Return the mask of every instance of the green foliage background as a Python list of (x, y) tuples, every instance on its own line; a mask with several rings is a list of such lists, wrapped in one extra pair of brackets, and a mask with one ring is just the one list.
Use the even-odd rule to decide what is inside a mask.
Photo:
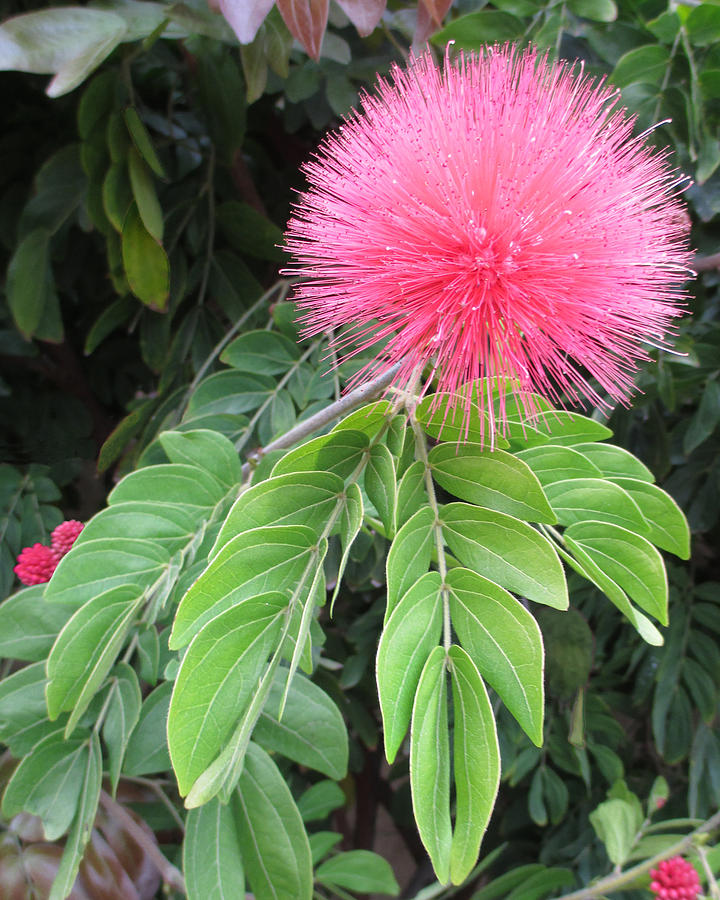
[[(304, 159), (392, 61), (401, 61), (414, 36), (416, 4), (391, 1), (380, 25), (363, 38), (334, 3), (319, 59), (310, 58), (273, 7), (252, 44), (241, 47), (227, 24), (202, 3), (168, 5), (125, 1), (84, 8), (49, 63), (47, 33), (58, 33), (60, 9), (27, 37), (37, 73), (2, 72), (3, 126), (0, 137), (0, 447), (0, 658), (0, 740), (4, 745), (0, 892), (12, 896), (63, 896), (152, 897), (158, 892), (218, 897), (241, 897), (243, 878), (256, 897), (340, 897), (400, 890), (375, 838), (380, 809), (404, 850), (389, 857), (406, 897), (561, 897), (596, 877), (669, 849), (720, 807), (720, 577), (717, 552), (720, 509), (720, 326), (718, 322), (720, 7), (713, 3), (499, 0), (455, 0), (430, 42), (475, 51), (494, 41), (531, 42), (616, 83), (640, 130), (656, 125), (649, 140), (673, 149), (678, 167), (694, 179), (686, 194), (699, 261), (673, 354), (662, 352), (638, 376), (639, 396), (609, 419), (616, 451), (595, 418), (566, 417), (548, 434), (511, 431), (504, 462), (513, 470), (501, 499), (491, 496), (498, 477), (486, 452), (436, 443), (436, 424), (427, 406), (414, 423), (388, 417), (387, 403), (347, 420), (318, 445), (269, 452), (256, 466), (253, 454), (338, 398), (357, 361), (325, 377), (327, 340), (298, 342), (288, 282), (280, 277), (282, 233)], [(438, 752), (405, 737), (412, 704), (397, 681), (414, 646), (432, 654), (413, 629), (438, 615), (436, 573), (444, 552), (450, 561), (456, 672), (449, 730), (413, 711), (414, 729), (449, 742), (470, 726), (487, 736), (485, 756)], [(62, 518), (96, 515), (49, 585), (17, 590), (11, 567), (21, 547), (43, 540)], [(627, 567), (642, 566), (646, 590), (593, 560), (592, 551), (620, 525), (639, 535)], [(448, 826), (433, 824), (434, 803), (453, 778), (456, 830), (465, 795), (483, 807), (471, 816), (469, 848), (447, 855)], [(486, 595), (511, 664), (504, 681), (493, 664), (462, 597)], [(513, 700), (512, 671), (536, 649), (533, 701)], [(428, 698), (443, 693), (422, 658), (409, 665)], [(493, 526), (513, 516), (516, 543), (493, 549)], [(527, 581), (512, 581), (501, 563), (521, 552)], [(476, 870), (474, 856), (495, 796), (494, 766), (501, 785)], [(626, 897), (647, 897), (647, 873), (623, 886)], [(81, 24), (106, 55), (84, 58)], [(286, 667), (299, 669), (279, 719)], [(439, 538), (429, 512), (440, 503), (446, 523)], [(720, 856), (703, 849), (707, 872), (720, 868)], [(653, 481), (685, 510), (692, 534), (691, 549), (681, 513)], [(57, 74), (58, 97), (46, 97), (47, 74)], [(529, 598), (540, 632), (528, 612), (507, 591)], [(277, 563), (283, 578), (251, 581)], [(380, 697), (375, 686), (375, 654), (380, 641)], [(496, 550), (494, 568), (472, 548)], [(462, 887), (442, 887), (453, 866)], [(660, 621), (665, 641), (636, 606)], [(253, 489), (236, 498), (251, 468)], [(32, 11), (17, 1), (8, 16)], [(540, 631), (546, 655), (543, 695)]]

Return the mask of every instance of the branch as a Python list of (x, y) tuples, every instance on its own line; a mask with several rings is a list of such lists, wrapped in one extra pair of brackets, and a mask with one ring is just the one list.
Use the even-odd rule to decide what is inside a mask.
[(720, 269), (720, 252), (711, 255), (699, 256), (694, 259), (692, 263), (692, 268), (697, 272), (712, 271), (710, 270)]
[(632, 868), (620, 873), (610, 875), (584, 888), (569, 894), (562, 895), (557, 900), (595, 900), (609, 893), (623, 889), (659, 863), (674, 856), (682, 855), (690, 849), (698, 836), (709, 832), (720, 826), (720, 811), (692, 832), (669, 848)]
[(142, 849), (161, 875), (165, 883), (182, 895), (186, 894), (184, 879), (181, 873), (161, 852), (154, 838), (150, 837), (145, 831), (129, 814), (124, 807), (116, 802), (103, 790), (100, 795), (100, 803), (114, 820), (120, 824), (131, 837)]
[(252, 469), (266, 453), (278, 449), (285, 449), (309, 436), (335, 419), (375, 397), (388, 387), (398, 372), (402, 364), (398, 363), (392, 367), (300, 423), (264, 447), (253, 452), (248, 461), (242, 465), (242, 482), (246, 480)]

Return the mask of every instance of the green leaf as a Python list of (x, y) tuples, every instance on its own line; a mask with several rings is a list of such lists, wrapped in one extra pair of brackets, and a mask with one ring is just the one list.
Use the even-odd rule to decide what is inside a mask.
[(571, 553), (567, 553), (561, 548), (557, 549), (569, 565), (597, 586), (626, 617), (633, 625), (645, 641), (654, 646), (661, 646), (663, 642), (663, 636), (649, 619), (633, 607), (624, 591), (593, 559), (585, 550), (581, 544), (575, 542), (566, 532), (563, 539)]
[(123, 765), (123, 773), (132, 776), (139, 776), (168, 771), (171, 767), (167, 743), (167, 726), (168, 712), (173, 685), (171, 682), (164, 682), (149, 694), (143, 703), (138, 723), (131, 734)]
[(488, 44), (505, 42), (519, 39), (523, 35), (524, 27), (522, 20), (506, 12), (488, 9), (484, 9), (480, 11), (461, 16), (433, 35), (431, 42), (442, 46), (452, 41), (459, 50), (480, 50)]
[(709, 380), (706, 385), (696, 412), (691, 419), (683, 440), (683, 450), (687, 456), (707, 440), (714, 431), (720, 421), (720, 382), (716, 380)]
[(623, 88), (636, 82), (660, 85), (670, 62), (670, 54), (667, 48), (658, 44), (647, 44), (628, 51), (621, 57), (611, 75), (612, 82), (619, 87)]
[(161, 178), (165, 178), (165, 172), (155, 150), (149, 135), (135, 108), (131, 106), (124, 110), (125, 123), (134, 145), (139, 154), (157, 176)]
[(132, 191), (125, 161), (118, 163), (111, 164), (102, 182), (102, 193), (103, 209), (107, 218), (118, 233), (122, 234), (124, 223), (133, 200)]
[(529, 525), (502, 513), (481, 509), (462, 503), (453, 503), (442, 507), (441, 516), (444, 537), (452, 553), (464, 565), (503, 587), (531, 600), (560, 609), (568, 608), (567, 587), (562, 567), (552, 544)]
[(720, 40), (720, 9), (711, 2), (705, 2), (696, 7), (691, 9), (684, 24), (690, 42), (695, 46), (707, 46)]
[(329, 853), (342, 839), (342, 835), (336, 832), (326, 831), (314, 832), (308, 836), (311, 849), (313, 865), (315, 865)]
[(378, 646), (376, 673), (387, 760), (392, 764), (410, 723), (413, 703), (421, 673), (428, 657), (441, 637), (443, 612), (440, 575), (436, 572), (425, 572), (404, 595), (394, 608), (387, 620)]
[(234, 605), (267, 592), (278, 592), (286, 594), (287, 599), (304, 574), (318, 540), (311, 529), (300, 526), (279, 526), (255, 529), (237, 536), (224, 546), (180, 602), (169, 643), (170, 649), (179, 649), (190, 641), (206, 623)]
[(579, 17), (589, 19), (593, 21), (608, 23), (616, 20), (618, 12), (616, 4), (611, 0), (571, 0), (569, 7), (572, 12)]
[(590, 520), (604, 522), (622, 527), (641, 534), (648, 534), (648, 525), (639, 508), (629, 494), (617, 485), (603, 479), (571, 479), (546, 486), (546, 494), (561, 524), (568, 526)]
[(288, 598), (276, 592), (263, 594), (236, 604), (208, 621), (192, 641), (182, 661), (175, 684), (168, 717), (168, 743), (180, 793), (186, 795), (197, 779), (222, 750), (245, 706), (249, 702), (267, 662), (268, 656), (276, 646), (288, 604)]
[(64, 846), (60, 862), (48, 900), (64, 900), (71, 894), (84, 854), (85, 848), (90, 838), (97, 811), (102, 783), (102, 751), (97, 733), (93, 731), (85, 748), (84, 770), (77, 812)]
[(528, 465), (511, 454), (500, 450), (483, 450), (480, 444), (465, 443), (459, 446), (448, 444), (439, 444), (430, 451), (429, 460), (433, 477), (441, 486), (458, 498), (526, 520), (554, 524), (557, 520), (547, 501), (540, 483)]
[(397, 499), (395, 531), (399, 530), (412, 516), (428, 503), (425, 480), (425, 464), (418, 459), (410, 465), (403, 475), (397, 490)]
[(390, 865), (384, 858), (375, 853), (364, 850), (355, 850), (337, 854), (318, 866), (314, 876), (318, 882), (331, 888), (335, 886), (361, 893), (377, 893), (398, 896), (400, 889)]
[(609, 858), (613, 864), (620, 866), (625, 862), (629, 855), (637, 833), (642, 823), (637, 821), (637, 813), (635, 807), (626, 801), (618, 798), (614, 798), (601, 803), (589, 816), (590, 821), (597, 835), (604, 845)]
[(245, 881), (240, 843), (233, 805), (223, 804), (215, 797), (203, 806), (190, 810), (186, 817), (183, 847), (183, 869), (188, 897), (192, 900), (235, 900), (244, 893)]
[(367, 495), (379, 514), (387, 535), (392, 535), (394, 531), (396, 504), (396, 476), (395, 467), (392, 455), (386, 446), (382, 444), (376, 444), (372, 446), (365, 471), (364, 484)]
[(392, 404), (385, 400), (379, 400), (361, 407), (352, 412), (333, 427), (333, 432), (351, 429), (365, 434), (370, 438), (375, 437), (386, 423), (388, 419), (393, 420)]
[(358, 466), (369, 443), (367, 435), (359, 431), (351, 430), (343, 430), (314, 438), (286, 454), (275, 466), (272, 472), (274, 476), (306, 471), (330, 471), (344, 479), (350, 476)]
[(280, 668), (281, 677), (273, 683), (266, 703), (253, 732), (253, 740), (268, 751), (280, 753), (303, 766), (307, 766), (332, 778), (341, 779), (346, 775), (348, 759), (348, 738), (342, 715), (335, 704), (323, 690), (305, 677), (297, 675), (291, 681), (285, 708), (281, 719), (277, 715), (284, 691), (286, 672)]
[(551, 694), (567, 700), (573, 698), (579, 689), (587, 683), (592, 668), (594, 653), (594, 637), (586, 619), (574, 608), (561, 612), (545, 608), (537, 612), (537, 620), (542, 632), (546, 653), (545, 681)]
[(586, 443), (575, 445), (574, 449), (599, 469), (601, 474), (606, 477), (627, 477), (651, 483), (655, 480), (651, 471), (636, 457), (623, 448), (611, 444)]
[(449, 880), (452, 836), (450, 813), (450, 750), (449, 746), (446, 674), (446, 654), (443, 647), (438, 646), (428, 656), (420, 678), (413, 708), (410, 753), (410, 777), (414, 815), (420, 837), (429, 855), (438, 880), (444, 884)]
[(662, 558), (656, 549), (644, 538), (615, 525), (597, 522), (577, 523), (566, 530), (564, 539), (573, 541), (573, 547), (580, 546), (589, 557), (644, 610), (655, 617), (663, 624), (667, 624), (668, 585), (665, 569)]
[(171, 463), (178, 463), (192, 465), (205, 470), (225, 487), (230, 488), (239, 484), (242, 478), (242, 469), (238, 454), (230, 440), (215, 431), (203, 429), (182, 432), (172, 431), (161, 432), (158, 439)]
[(336, 585), (331, 600), (331, 614), (337, 597), (353, 543), (356, 539), (362, 525), (364, 513), (362, 495), (357, 483), (350, 483), (346, 490), (340, 516), (340, 537), (342, 553), (336, 577)]
[(139, 720), (142, 704), (142, 697), (137, 676), (132, 668), (124, 662), (118, 662), (111, 675), (113, 679), (108, 697), (107, 713), (103, 727), (103, 738), (108, 754), (108, 770), (113, 791), (116, 791), (123, 760), (131, 734)]
[(653, 484), (632, 478), (612, 478), (613, 482), (625, 490), (639, 507), (647, 523), (648, 529), (647, 538), (657, 546), (672, 553), (683, 559), (688, 559), (690, 555), (690, 530), (686, 519), (682, 511), (669, 494)]
[(580, 443), (602, 441), (612, 436), (613, 432), (603, 424), (592, 419), (577, 413), (553, 409), (544, 414), (532, 423), (535, 429), (547, 439), (549, 443), (561, 446), (572, 446)]
[(80, 801), (86, 768), (87, 738), (63, 739), (62, 728), (44, 737), (22, 760), (12, 775), (4, 794), (2, 804), (3, 815), (9, 819), (24, 811), (42, 818), (45, 840), (55, 841), (67, 831), (71, 824)]
[(263, 215), (247, 204), (234, 201), (227, 201), (216, 208), (216, 218), (218, 227), (231, 246), (242, 253), (264, 260), (275, 262), (285, 262), (286, 256), (280, 246), (283, 242), (283, 234), (280, 228)]
[(0, 741), (13, 749), (14, 755), (23, 755), (16, 747), (18, 739), (24, 742), (25, 735), (32, 735), (34, 727), (46, 717), (45, 687), (46, 681), (44, 661), (20, 669), (0, 681)]
[(17, 246), (10, 261), (7, 273), (7, 300), (14, 320), (18, 328), (26, 338), (31, 337), (39, 327), (49, 295), (48, 276), (52, 278), (50, 270), (50, 232), (45, 228), (37, 228), (26, 235)]
[(235, 812), (243, 860), (250, 886), (257, 900), (311, 900), (313, 881), (310, 847), (300, 814), (284, 779), (271, 759), (261, 748), (251, 743), (248, 748), (244, 770), (241, 776), (239, 788), (232, 801)]
[(389, 550), (386, 567), (387, 587), (387, 606), (385, 616), (385, 623), (404, 593), (429, 569), (434, 539), (433, 529), (435, 517), (430, 507), (425, 506), (412, 516), (398, 532)]
[[(109, 494), (108, 503), (114, 504), (136, 501), (155, 502), (159, 504), (182, 506), (188, 512), (199, 514), (201, 510), (209, 511), (225, 496), (225, 490), (222, 485), (212, 474), (195, 466), (172, 463), (148, 466), (133, 472), (123, 478)], [(197, 511), (190, 508), (197, 507)]]
[(301, 356), (296, 344), (280, 333), (262, 330), (248, 332), (235, 339), (225, 348), (220, 357), (222, 362), (240, 371), (262, 375), (274, 375), (286, 373)]
[(450, 876), (453, 884), (463, 883), (476, 863), (480, 845), (494, 806), (500, 779), (500, 754), (493, 712), (482, 680), (472, 660), (461, 647), (454, 645), (449, 650), (448, 654), (453, 693), (454, 725), (454, 778), (456, 789), (456, 818), (450, 854)]
[(82, 140), (87, 140), (104, 124), (114, 107), (116, 86), (117, 82), (115, 73), (108, 70), (99, 74), (92, 79), (84, 90), (77, 107), (77, 118), (78, 134)]
[(134, 585), (120, 585), (89, 600), (72, 616), (59, 635), (48, 658), (47, 669), (48, 681), (46, 692), (49, 715), (52, 721), (63, 711), (72, 711), (65, 734), (69, 736), (112, 667), (123, 644), (142, 599)]
[(472, 441), (484, 446), (492, 442), (494, 447), (507, 448), (508, 442), (500, 435), (493, 432), (487, 412), (481, 412), (479, 405), (475, 402), (468, 404), (467, 398), (459, 393), (454, 394), (435, 394), (425, 397), (418, 405), (415, 412), (416, 419), (430, 436), (448, 442), (459, 442)]
[(210, 559), (237, 534), (254, 528), (272, 525), (302, 525), (312, 529), (318, 537), (326, 526), (343, 493), (344, 485), (340, 477), (330, 472), (302, 472), (276, 476), (260, 482), (242, 493), (231, 509), (221, 529), (210, 555)]
[(136, 149), (131, 147), (128, 156), (128, 168), (133, 197), (137, 206), (140, 217), (145, 228), (156, 241), (162, 243), (164, 230), (163, 215), (149, 168)]
[(57, 635), (70, 617), (72, 610), (45, 599), (43, 595), (45, 585), (39, 585), (21, 590), (6, 599), (0, 606), (0, 658), (12, 659), (33, 662), (46, 659)]
[(34, 73), (56, 74), (46, 91), (50, 97), (57, 97), (72, 90), (79, 85), (126, 36), (127, 26), (121, 17), (109, 10), (75, 7), (65, 7), (34, 12), (8, 19), (0, 27), (0, 69), (10, 69)]
[(526, 733), (537, 746), (541, 746), (543, 738), (543, 715), (544, 707), (543, 674), (544, 657), (542, 637), (535, 619), (517, 600), (496, 584), (467, 569), (453, 568), (448, 572), (447, 583), (450, 590), (450, 606), (452, 623), (461, 644), (479, 670), (480, 674), (495, 690)]
[(330, 813), (346, 804), (346, 797), (339, 785), (333, 781), (325, 780), (314, 784), (303, 793), (297, 802), (298, 809), (304, 822), (321, 820), (326, 818)]
[(133, 294), (151, 309), (162, 312), (167, 308), (170, 286), (170, 269), (167, 255), (160, 244), (146, 228), (140, 216), (137, 205), (133, 203), (127, 213), (122, 227), (122, 256), (125, 273)]
[[(516, 453), (516, 458), (521, 460), (529, 466), (535, 474), (543, 487), (556, 482), (575, 478), (600, 477), (603, 473), (591, 460), (574, 448), (552, 445), (543, 445), (529, 448)], [(582, 445), (602, 449), (609, 445), (595, 444)]]

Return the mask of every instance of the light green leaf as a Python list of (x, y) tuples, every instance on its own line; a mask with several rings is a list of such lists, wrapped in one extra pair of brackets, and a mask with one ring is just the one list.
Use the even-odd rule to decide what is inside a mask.
[(121, 234), (126, 217), (130, 206), (133, 201), (132, 192), (125, 161), (119, 163), (115, 163), (110, 166), (102, 182), (102, 195), (103, 209), (107, 218), (117, 232)]
[(415, 412), (416, 419), (430, 436), (450, 443), (457, 442), (473, 441), (485, 446), (493, 446), (499, 448), (507, 448), (508, 442), (500, 435), (492, 431), (487, 411), (481, 413), (479, 405), (475, 402), (468, 404), (467, 398), (461, 393), (446, 393), (427, 396), (418, 405)]
[(373, 403), (363, 406), (353, 411), (334, 426), (332, 431), (354, 430), (364, 433), (370, 438), (375, 437), (388, 419), (392, 417), (392, 404), (385, 400), (378, 400)]
[(375, 853), (365, 850), (355, 850), (338, 854), (325, 861), (316, 869), (315, 876), (317, 881), (331, 888), (335, 886), (361, 893), (377, 893), (398, 896), (400, 889), (390, 865), (384, 858)]
[(636, 811), (633, 805), (624, 800), (617, 798), (613, 798), (601, 803), (589, 816), (590, 821), (596, 833), (605, 846), (608, 856), (613, 864), (620, 866), (625, 862), (629, 855), (641, 823), (637, 821)]
[(568, 608), (567, 587), (563, 570), (553, 545), (529, 525), (505, 514), (479, 508), (462, 503), (452, 503), (440, 509), (444, 537), (452, 553), (464, 565), (503, 587), (531, 600), (560, 609)]
[(612, 478), (612, 481), (628, 493), (640, 509), (648, 525), (648, 539), (657, 546), (675, 554), (684, 560), (690, 557), (690, 530), (683, 512), (670, 495), (655, 485), (633, 478)]
[(364, 514), (362, 495), (357, 483), (353, 482), (346, 489), (340, 516), (340, 537), (342, 549), (342, 553), (336, 578), (336, 585), (332, 595), (330, 609), (332, 614), (333, 607), (340, 588), (341, 582), (347, 563), (352, 546), (361, 528)]
[(641, 534), (648, 534), (648, 525), (635, 501), (619, 486), (606, 479), (569, 479), (546, 486), (546, 494), (561, 524), (568, 526), (590, 520), (605, 522), (625, 528)]
[(398, 602), (405, 593), (429, 568), (434, 540), (433, 528), (435, 517), (430, 507), (426, 505), (413, 515), (398, 532), (388, 553), (386, 570), (387, 576), (387, 606), (385, 616), (385, 623)]
[(111, 674), (113, 680), (109, 691), (107, 713), (103, 727), (103, 738), (109, 757), (108, 769), (113, 792), (116, 790), (124, 756), (132, 732), (138, 722), (142, 705), (142, 697), (137, 676), (134, 670), (126, 662), (119, 662)]
[(128, 168), (132, 195), (135, 201), (140, 217), (145, 228), (156, 241), (162, 243), (164, 230), (163, 215), (149, 168), (136, 149), (131, 147), (128, 154)]
[(87, 737), (80, 737), (64, 740), (62, 728), (44, 737), (22, 760), (14, 772), (6, 788), (2, 802), (2, 813), (8, 820), (22, 811), (41, 817), (46, 840), (55, 841), (67, 831), (71, 824), (80, 801), (86, 768), (87, 754)]
[(448, 572), (447, 581), (450, 591), (450, 604), (452, 623), (461, 644), (479, 670), (481, 675), (495, 690), (526, 733), (537, 746), (541, 746), (543, 737), (544, 692), (543, 687), (544, 654), (541, 632), (533, 616), (513, 597), (499, 586), (468, 569), (454, 568)]
[(123, 772), (131, 776), (139, 776), (168, 771), (171, 767), (167, 743), (167, 726), (168, 712), (173, 685), (172, 682), (163, 682), (147, 696), (143, 703), (138, 723), (131, 734), (123, 765)]
[(661, 646), (664, 641), (662, 635), (654, 624), (642, 613), (635, 609), (620, 586), (600, 568), (586, 551), (581, 544), (575, 542), (566, 533), (564, 539), (570, 553), (566, 553), (561, 547), (558, 551), (566, 562), (580, 574), (596, 585), (626, 617), (633, 625), (644, 640), (654, 646)]
[(216, 797), (203, 806), (189, 811), (185, 823), (185, 837), (183, 843), (183, 871), (189, 900), (236, 900), (244, 893), (245, 881), (241, 850), (233, 806), (229, 804), (222, 804)]
[(365, 472), (364, 485), (368, 497), (377, 510), (386, 532), (388, 536), (392, 535), (394, 530), (396, 503), (396, 476), (395, 467), (392, 455), (386, 446), (382, 444), (375, 444), (371, 449)]
[(108, 498), (110, 504), (133, 501), (152, 501), (162, 504), (176, 504), (186, 508), (198, 506), (198, 510), (211, 510), (224, 496), (225, 490), (220, 481), (211, 474), (196, 466), (171, 463), (144, 467), (129, 474), (112, 490)]
[(135, 585), (122, 585), (100, 594), (87, 602), (75, 613), (62, 630), (51, 651), (47, 665), (48, 682), (46, 692), (49, 715), (52, 721), (63, 711), (72, 711), (65, 733), (69, 736), (114, 664), (142, 601)]
[(65, 844), (59, 866), (49, 895), (48, 900), (64, 900), (71, 892), (83, 858), (85, 848), (90, 838), (97, 811), (102, 781), (102, 752), (97, 732), (93, 731), (87, 744), (84, 748), (84, 769), (77, 812)]
[(655, 478), (650, 470), (636, 457), (623, 448), (611, 444), (593, 443), (576, 444), (574, 450), (580, 453), (596, 467), (600, 470), (601, 474), (606, 477), (626, 477), (648, 482), (654, 482)]
[(239, 533), (255, 528), (271, 525), (302, 525), (312, 529), (319, 537), (343, 494), (344, 486), (342, 479), (331, 472), (302, 472), (272, 477), (260, 482), (242, 493), (231, 509), (221, 529), (209, 558), (214, 559), (220, 549)]
[(279, 332), (258, 330), (245, 333), (231, 342), (222, 353), (220, 358), (222, 362), (240, 371), (263, 375), (285, 374), (301, 356), (297, 345)]
[[(601, 470), (585, 455), (574, 448), (545, 444), (547, 445), (532, 447), (517, 453), (515, 457), (526, 463), (533, 471), (543, 487), (556, 482), (574, 478), (599, 478), (602, 474)], [(589, 444), (584, 446), (603, 449), (610, 445), (596, 444)]]
[(236, 604), (269, 591), (285, 593), (288, 599), (305, 571), (318, 539), (311, 529), (300, 526), (278, 526), (273, 528), (254, 529), (237, 536), (224, 546), (180, 602), (169, 643), (170, 649), (180, 649), (211, 619)]
[(344, 479), (348, 477), (355, 471), (369, 442), (367, 435), (359, 431), (343, 430), (315, 438), (286, 454), (275, 466), (272, 472), (273, 476), (306, 471), (329, 471)]
[(663, 561), (658, 551), (644, 538), (615, 525), (598, 522), (577, 523), (566, 530), (564, 539), (573, 541), (573, 548), (580, 546), (588, 557), (618, 585), (645, 611), (656, 617), (662, 624), (667, 625), (668, 583)]
[(616, 21), (618, 11), (614, 0), (571, 0), (569, 5), (572, 12), (576, 15), (594, 21), (607, 23)]
[(70, 617), (72, 610), (66, 606), (47, 601), (43, 595), (45, 584), (23, 589), (7, 598), (0, 606), (0, 658), (13, 659), (31, 662), (45, 660), (59, 632)]
[(125, 109), (123, 114), (128, 131), (137, 150), (140, 155), (158, 177), (165, 178), (165, 172), (155, 150), (147, 130), (134, 107), (130, 106)]
[[(0, 681), (0, 742), (8, 745), (12, 748), (15, 755), (23, 755), (16, 747), (16, 742), (19, 738), (22, 742), (25, 735), (32, 735), (34, 727), (46, 717), (45, 683), (46, 685), (45, 662), (39, 662), (20, 669)], [(57, 730), (57, 725), (52, 730)]]
[(412, 713), (410, 757), (410, 778), (414, 816), (421, 839), (430, 857), (438, 881), (445, 884), (449, 879), (452, 836), (450, 813), (450, 750), (449, 746), (446, 671), (446, 655), (443, 647), (437, 646), (428, 657), (420, 677)]
[(423, 461), (417, 460), (410, 465), (403, 475), (397, 490), (397, 498), (395, 532), (399, 530), (420, 508), (428, 504), (425, 480), (425, 467)]
[(231, 441), (218, 432), (205, 429), (198, 429), (184, 432), (167, 431), (160, 434), (158, 439), (171, 463), (179, 463), (194, 466), (207, 472), (225, 487), (230, 488), (240, 483), (242, 476), (242, 469), (238, 453)]
[(238, 790), (232, 800), (235, 811), (246, 874), (255, 897), (259, 900), (311, 900), (313, 880), (309, 843), (298, 809), (283, 777), (269, 756), (258, 746), (251, 743), (248, 748), (245, 764)]
[(554, 524), (557, 520), (544, 494), (540, 483), (528, 465), (511, 454), (500, 450), (483, 450), (480, 444), (465, 443), (461, 445), (439, 444), (429, 452), (429, 461), (435, 481), (458, 498), (526, 520)]
[(480, 845), (494, 806), (500, 779), (500, 754), (493, 712), (482, 680), (472, 660), (462, 648), (455, 645), (450, 648), (448, 654), (453, 693), (454, 725), (454, 778), (456, 789), (456, 817), (450, 856), (450, 877), (453, 884), (462, 884), (476, 863)]
[(341, 714), (336, 705), (321, 688), (306, 678), (296, 674), (291, 683), (282, 719), (277, 716), (283, 694), (286, 677), (285, 670), (279, 669), (280, 678), (274, 681), (266, 703), (253, 732), (253, 740), (268, 751), (280, 753), (303, 766), (307, 766), (332, 778), (341, 779), (346, 775), (348, 759), (348, 742), (347, 731)]
[(192, 641), (182, 661), (174, 687), (168, 718), (168, 743), (180, 793), (186, 795), (197, 779), (220, 752), (255, 690), (266, 664), (268, 656), (276, 646), (288, 604), (287, 598), (280, 593), (267, 593), (237, 604), (208, 621)]
[(580, 414), (561, 410), (551, 410), (532, 421), (532, 425), (552, 444), (563, 446), (572, 446), (579, 443), (601, 441), (611, 437), (613, 432), (603, 424)]
[(166, 252), (157, 240), (147, 229), (140, 216), (137, 205), (133, 202), (124, 220), (122, 232), (122, 255), (125, 274), (133, 294), (143, 303), (155, 311), (164, 312), (168, 304), (170, 285), (170, 273), (169, 262)]
[(304, 822), (314, 821), (325, 819), (330, 813), (346, 804), (346, 797), (339, 785), (335, 781), (324, 780), (314, 784), (303, 793), (297, 802), (298, 809)]
[(428, 656), (438, 643), (441, 634), (443, 612), (440, 575), (436, 572), (426, 572), (404, 595), (394, 608), (387, 620), (378, 646), (376, 672), (379, 698), (382, 716), (387, 761), (392, 764), (410, 723), (413, 703), (420, 676)]

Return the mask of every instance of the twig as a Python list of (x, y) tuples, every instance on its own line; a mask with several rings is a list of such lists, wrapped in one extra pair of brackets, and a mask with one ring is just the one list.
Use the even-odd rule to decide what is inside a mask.
[(388, 387), (403, 364), (399, 363), (392, 367), (307, 419), (301, 422), (284, 434), (252, 454), (249, 460), (242, 466), (242, 480), (245, 481), (252, 469), (266, 453), (278, 449), (285, 449), (302, 440), (340, 416), (379, 394)]
[(720, 268), (720, 252), (710, 255), (695, 257), (692, 263), (692, 268), (697, 272), (709, 271)]
[(160, 873), (165, 883), (177, 892), (186, 895), (185, 883), (181, 872), (163, 855), (154, 839), (151, 839), (122, 806), (116, 802), (103, 790), (100, 795), (100, 803), (114, 820), (122, 825), (135, 842), (140, 846)]
[(681, 855), (689, 850), (698, 836), (712, 831), (720, 825), (720, 812), (718, 812), (691, 833), (662, 852), (657, 854), (644, 862), (632, 868), (618, 874), (612, 874), (580, 890), (567, 894), (562, 895), (557, 900), (595, 900), (602, 897), (606, 894), (625, 888), (640, 876), (645, 874), (659, 863), (674, 856)]

